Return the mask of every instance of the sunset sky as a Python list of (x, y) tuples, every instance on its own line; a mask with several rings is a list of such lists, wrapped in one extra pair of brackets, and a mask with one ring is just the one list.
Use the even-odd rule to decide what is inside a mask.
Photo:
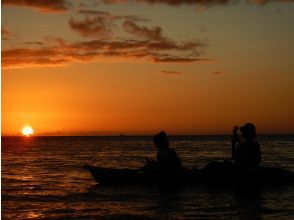
[(23, 127), (29, 125), (33, 127), (36, 135), (81, 135), (152, 134), (164, 129), (170, 134), (217, 134), (230, 133), (233, 126), (251, 122), (256, 125), (258, 133), (294, 133), (294, 0), (252, 0), (246, 1), (220, 0), (76, 0), (2, 0), (2, 135), (18, 135)]

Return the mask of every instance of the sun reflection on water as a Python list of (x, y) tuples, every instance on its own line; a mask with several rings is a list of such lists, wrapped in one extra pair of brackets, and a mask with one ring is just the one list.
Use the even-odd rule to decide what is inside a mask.
[(28, 212), (27, 214), (27, 218), (30, 219), (40, 219), (42, 216), (42, 214), (34, 212)]

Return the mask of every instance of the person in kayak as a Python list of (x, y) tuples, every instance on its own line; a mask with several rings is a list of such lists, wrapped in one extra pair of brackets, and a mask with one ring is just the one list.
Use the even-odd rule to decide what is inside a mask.
[(256, 140), (256, 127), (251, 123), (246, 123), (244, 126), (240, 127), (240, 129), (241, 133), (244, 138), (244, 141), (241, 141), (237, 132), (238, 131), (238, 127), (234, 127), (233, 133), (232, 144), (232, 157), (235, 161), (237, 167), (243, 169), (250, 168), (254, 168), (260, 165), (261, 160), (261, 156), (260, 145)]
[(169, 141), (167, 136), (165, 132), (163, 131), (153, 137), (153, 141), (155, 146), (157, 149), (157, 158), (156, 162), (157, 168), (161, 171), (172, 172), (176, 172), (180, 170), (181, 168), (181, 161), (174, 149), (169, 148)]
[(167, 174), (167, 175), (179, 172), (182, 166), (181, 161), (174, 149), (168, 147), (170, 146), (167, 134), (163, 131), (154, 136), (153, 138), (153, 142), (155, 146), (157, 149), (157, 156), (156, 161), (148, 159), (146, 165), (139, 171), (146, 172), (155, 172), (161, 174)]

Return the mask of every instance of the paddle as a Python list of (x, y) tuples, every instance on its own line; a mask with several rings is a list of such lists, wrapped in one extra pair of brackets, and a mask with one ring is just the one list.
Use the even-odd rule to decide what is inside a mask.
[(234, 159), (235, 157), (236, 143), (239, 143), (240, 141), (240, 140), (239, 136), (237, 132), (239, 128), (237, 127), (239, 126), (234, 126), (233, 130), (232, 145), (232, 158)]

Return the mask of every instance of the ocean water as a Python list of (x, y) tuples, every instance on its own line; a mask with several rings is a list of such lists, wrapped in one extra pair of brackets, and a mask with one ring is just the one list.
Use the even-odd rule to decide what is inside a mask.
[[(139, 168), (144, 165), (144, 157), (155, 158), (156, 152), (152, 142), (152, 137), (126, 137), (2, 137), (2, 187), (1, 191), (2, 205), (2, 219), (12, 219), (16, 220), (31, 219), (294, 219), (294, 186), (269, 186), (251, 193), (243, 193), (231, 187), (203, 186), (184, 186), (163, 188), (159, 186), (105, 186), (97, 185), (88, 172), (82, 167), (86, 164), (116, 168)], [(231, 150), (229, 136), (170, 136), (171, 148), (176, 149), (185, 167), (204, 167), (209, 161), (229, 159)], [(266, 166), (274, 166), (294, 171), (294, 136), (281, 135), (279, 136), (263, 136), (259, 137), (263, 157), (262, 164)]]

